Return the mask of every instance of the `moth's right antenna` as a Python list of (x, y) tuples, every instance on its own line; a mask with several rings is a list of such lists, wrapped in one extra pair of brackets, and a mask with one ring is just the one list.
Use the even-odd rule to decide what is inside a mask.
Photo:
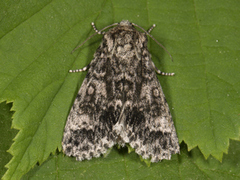
[(166, 48), (153, 37), (150, 33), (156, 25), (154, 23), (153, 25), (147, 32), (145, 29), (138, 25), (134, 23), (131, 23), (135, 26), (136, 26), (142, 30), (150, 37), (161, 47), (167, 52), (173, 62), (173, 59), (171, 55)]

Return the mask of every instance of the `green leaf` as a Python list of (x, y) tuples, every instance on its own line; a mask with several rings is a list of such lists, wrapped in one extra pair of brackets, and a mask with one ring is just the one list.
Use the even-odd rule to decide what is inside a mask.
[(10, 109), (12, 106), (12, 104), (7, 104), (4, 102), (2, 103), (0, 103), (0, 141), (0, 177), (2, 177), (6, 171), (7, 170), (4, 166), (6, 165), (9, 160), (11, 160), (11, 156), (7, 151), (10, 147), (12, 143), (12, 139), (16, 136), (17, 132), (17, 130), (11, 129), (11, 118), (13, 114), (14, 113), (10, 111)]
[[(198, 145), (205, 158), (212, 156), (221, 162), (223, 154), (228, 152), (229, 144), (229, 139), (239, 140), (240, 119), (239, 112), (240, 107), (239, 82), (240, 73), (239, 28), (239, 18), (240, 8), (238, 1), (213, 0), (209, 1), (179, 1), (175, 0), (169, 1), (145, 0), (131, 1), (103, 1), (99, 0), (81, 1), (51, 1), (47, 0), (37, 1), (10, 1), (2, 0), (0, 4), (1, 9), (0, 14), (0, 101), (14, 102), (12, 108), (15, 112), (13, 116), (12, 127), (19, 130), (9, 151), (13, 157), (7, 165), (8, 170), (2, 179), (19, 179), (38, 163), (41, 164), (47, 160), (42, 167), (50, 162), (49, 178), (54, 168), (58, 178), (58, 173), (66, 177), (70, 174), (77, 175), (80, 168), (83, 177), (90, 177), (93, 173), (87, 174), (88, 170), (79, 167), (94, 167), (91, 172), (104, 172), (103, 166), (112, 173), (123, 173), (117, 176), (132, 179), (146, 177), (138, 170), (147, 168), (133, 152), (129, 155), (115, 149), (107, 158), (101, 158), (91, 161), (77, 162), (72, 158), (55, 155), (57, 149), (61, 152), (61, 141), (65, 122), (77, 92), (86, 73), (72, 74), (67, 73), (69, 69), (82, 68), (90, 62), (95, 51), (101, 40), (100, 36), (94, 37), (73, 54), (69, 53), (94, 32), (90, 24), (94, 21), (98, 30), (112, 23), (127, 19), (147, 29), (154, 23), (158, 26), (152, 31), (152, 35), (167, 48), (173, 57), (174, 62), (171, 61), (167, 53), (150, 39), (149, 48), (156, 66), (164, 72), (176, 72), (176, 77), (159, 77), (162, 86), (171, 110), (180, 142), (185, 141), (189, 151)], [(181, 156), (174, 155), (171, 161), (164, 161), (150, 166), (149, 177), (168, 177), (160, 174), (159, 168), (165, 170), (168, 175), (173, 174), (179, 177), (184, 173), (189, 174), (188, 178), (192, 177), (194, 172), (195, 177), (216, 177), (210, 166), (206, 166), (206, 174), (199, 171), (188, 172), (186, 168), (180, 168), (182, 161), (189, 168), (200, 158), (201, 164), (205, 165), (213, 161), (215, 166), (220, 167), (218, 163), (210, 157), (207, 161), (203, 160), (200, 153), (196, 148), (190, 153), (186, 153), (186, 145), (181, 150)], [(224, 164), (229, 161), (225, 160), (219, 170), (223, 173), (235, 168), (234, 159), (228, 165)], [(12, 142), (8, 137), (4, 142), (8, 144)], [(235, 176), (230, 174), (232, 178), (239, 177), (239, 173)], [(239, 160), (239, 152), (235, 155)], [(34, 168), (39, 174), (41, 170)], [(44, 176), (44, 172), (38, 176)], [(134, 175), (126, 172), (134, 172)], [(102, 173), (100, 177), (106, 177)], [(57, 170), (60, 166), (61, 172)], [(124, 163), (126, 158), (128, 163)], [(65, 164), (68, 168), (64, 169)]]
[[(72, 158), (62, 156), (62, 154), (50, 157), (47, 161), (40, 166), (37, 166), (26, 175), (25, 175), (23, 179), (210, 179), (239, 179), (240, 177), (239, 165), (240, 157), (240, 143), (235, 141), (231, 141), (231, 147), (228, 155), (223, 156), (223, 162), (221, 163), (213, 158), (211, 156), (207, 161), (202, 155), (200, 151), (195, 147), (191, 152), (187, 152), (187, 148), (185, 144), (182, 144), (181, 149), (181, 155), (173, 155), (171, 160), (164, 160), (159, 163), (154, 163), (148, 168), (145, 163), (140, 161), (138, 157), (135, 153), (128, 154), (127, 149), (123, 149), (120, 151), (115, 148), (109, 155), (107, 158), (95, 158), (90, 161), (77, 162)], [(236, 158), (237, 153), (238, 157)]]

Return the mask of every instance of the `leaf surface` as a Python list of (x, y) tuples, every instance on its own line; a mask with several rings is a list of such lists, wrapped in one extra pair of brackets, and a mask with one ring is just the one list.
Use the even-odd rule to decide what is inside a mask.
[[(12, 108), (15, 112), (13, 116), (12, 127), (19, 130), (9, 151), (13, 156), (10, 162), (5, 167), (9, 168), (2, 179), (19, 179), (39, 162), (41, 164), (47, 160), (44, 164), (59, 162), (50, 168), (48, 172), (56, 171), (56, 176), (82, 173), (83, 177), (93, 176), (102, 171), (102, 165), (113, 174), (120, 173), (119, 177), (130, 179), (141, 176), (141, 171), (146, 168), (133, 153), (129, 155), (116, 149), (105, 159), (82, 162), (75, 162), (74, 158), (63, 157), (55, 154), (57, 149), (61, 152), (61, 141), (67, 116), (83, 79), (87, 73), (72, 74), (68, 73), (68, 69), (75, 69), (85, 67), (90, 61), (101, 40), (101, 36), (97, 36), (90, 40), (73, 54), (69, 53), (94, 32), (90, 24), (94, 21), (98, 30), (110, 24), (126, 19), (148, 29), (154, 23), (158, 26), (152, 31), (152, 35), (167, 48), (173, 57), (174, 63), (170, 61), (169, 55), (153, 41), (149, 40), (149, 48), (154, 62), (161, 71), (177, 73), (175, 77), (159, 77), (164, 92), (172, 113), (180, 143), (184, 141), (191, 152), (187, 154), (185, 144), (180, 156), (174, 156), (171, 161), (165, 161), (150, 166), (148, 177), (168, 176), (160, 173), (159, 168), (165, 169), (170, 175), (181, 177), (182, 172), (189, 171), (181, 166), (191, 167), (199, 157), (202, 164), (209, 163), (209, 160), (221, 168), (221, 172), (230, 172), (229, 169), (235, 169), (233, 157), (229, 165), (225, 165), (227, 160), (220, 165), (211, 157), (206, 161), (202, 159), (201, 152), (206, 159), (211, 155), (222, 162), (223, 153), (228, 153), (229, 139), (239, 140), (240, 119), (239, 112), (240, 107), (239, 82), (240, 73), (239, 26), (240, 5), (238, 0), (229, 2), (221, 0), (203, 1), (158, 1), (154, 0), (124, 1), (57, 1), (0, 1), (0, 38), (0, 101), (14, 102)], [(215, 176), (210, 166), (206, 166), (209, 173), (202, 173), (202, 170), (189, 172), (189, 178), (192, 172), (197, 176), (210, 178)], [(41, 172), (36, 166), (32, 171)], [(230, 173), (231, 178), (235, 178), (234, 173)], [(92, 170), (86, 169), (85, 166), (90, 166)], [(62, 171), (55, 170), (60, 167)], [(9, 137), (7, 143), (11, 143)], [(197, 152), (193, 158), (193, 152)], [(236, 159), (240, 157), (238, 152)], [(200, 152), (195, 147), (200, 148)], [(176, 163), (175, 167), (171, 163)], [(64, 169), (65, 164), (68, 168)]]

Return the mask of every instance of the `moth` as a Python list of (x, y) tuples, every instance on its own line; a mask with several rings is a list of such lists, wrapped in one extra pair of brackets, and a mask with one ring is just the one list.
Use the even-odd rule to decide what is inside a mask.
[[(150, 35), (150, 31), (156, 26), (154, 25), (147, 31), (135, 24), (128, 21), (122, 21), (106, 27), (98, 31), (93, 22), (92, 25), (97, 34), (103, 34), (103, 38), (101, 44), (94, 54), (94, 58), (89, 65), (81, 69), (75, 70), (70, 70), (70, 72), (79, 72), (89, 70), (83, 82), (68, 116), (64, 132), (62, 143), (63, 150), (66, 155), (75, 157), (80, 161), (87, 159), (89, 160), (94, 157), (98, 157), (116, 144), (123, 146), (129, 144), (142, 158), (151, 160), (151, 162), (157, 162), (163, 159), (170, 159), (172, 154), (179, 153), (179, 148), (178, 139), (170, 111), (159, 81), (155, 73), (163, 75), (172, 75), (175, 73), (166, 73), (162, 72), (155, 67), (147, 47), (148, 40), (147, 35), (149, 36), (165, 49), (165, 48)], [(140, 28), (143, 32), (136, 30), (135, 27)], [(105, 32), (104, 30), (111, 27), (114, 27)], [(92, 37), (91, 35), (87, 40)]]

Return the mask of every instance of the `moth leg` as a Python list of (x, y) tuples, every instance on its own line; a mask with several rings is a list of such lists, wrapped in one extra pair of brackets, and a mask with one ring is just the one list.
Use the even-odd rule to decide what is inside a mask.
[(69, 70), (70, 73), (80, 72), (87, 71), (89, 69), (90, 65), (89, 63), (88, 65), (80, 69), (73, 70)]
[(172, 76), (176, 73), (167, 73), (163, 72), (157, 68), (153, 62), (152, 63), (154, 68), (157, 74), (158, 74), (166, 76)]
[(157, 26), (154, 24), (148, 29), (150, 30), (146, 31), (150, 34), (150, 33), (153, 29), (154, 28)]
[(98, 30), (95, 25), (93, 21), (91, 24), (95, 32), (99, 34), (104, 34), (104, 32)]

